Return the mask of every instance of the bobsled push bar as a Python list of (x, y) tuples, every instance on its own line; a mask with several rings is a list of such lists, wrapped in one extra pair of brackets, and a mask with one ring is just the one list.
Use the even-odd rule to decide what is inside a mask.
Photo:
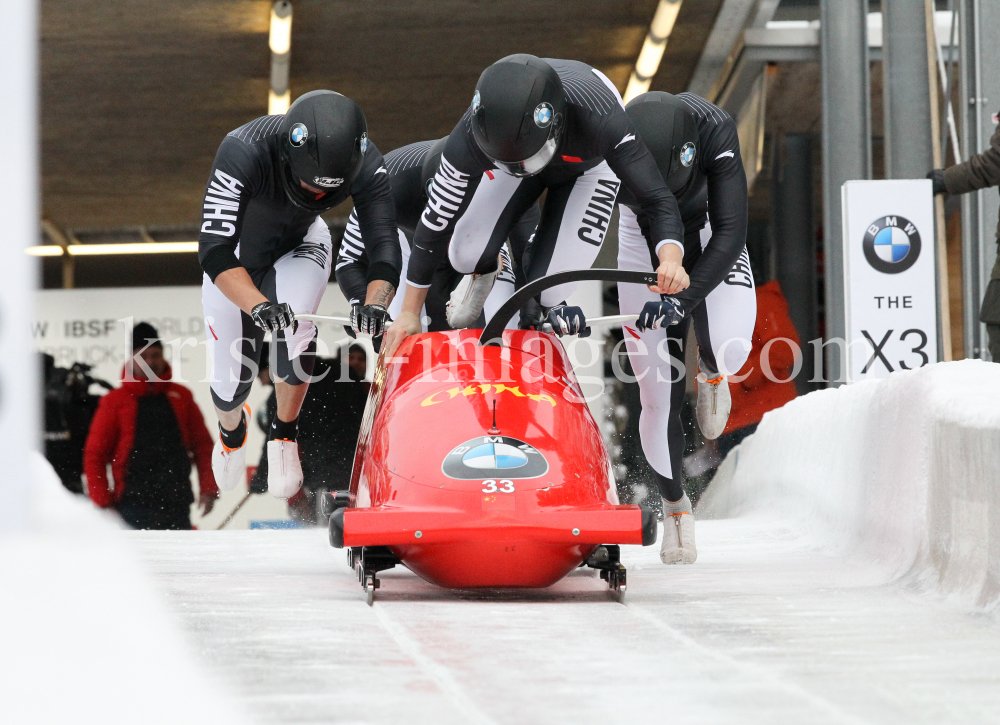
[[(546, 276), (527, 284), (512, 295), (494, 314), (479, 337), (479, 344), (500, 346), (502, 334), (507, 324), (513, 317), (529, 300), (547, 289), (563, 284), (582, 281), (604, 281), (633, 283), (654, 286), (658, 283), (656, 272), (643, 272), (613, 269), (593, 269), (565, 271)], [(622, 319), (616, 320), (601, 318), (593, 321), (609, 323), (616, 321), (627, 321), (627, 317), (635, 320), (635, 316), (613, 316)]]

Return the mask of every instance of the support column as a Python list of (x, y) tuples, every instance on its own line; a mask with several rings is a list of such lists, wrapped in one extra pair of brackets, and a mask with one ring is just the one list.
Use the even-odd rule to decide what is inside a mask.
[[(824, 302), (827, 340), (845, 338), (845, 314), (841, 185), (848, 180), (868, 179), (871, 175), (870, 93), (867, 33), (867, 0), (821, 0), (821, 40), (823, 131), (824, 217)], [(825, 349), (827, 368), (826, 378), (832, 386), (839, 385), (846, 367), (844, 349), (830, 344)]]
[(930, 90), (928, 74), (928, 48), (925, 6), (924, 0), (883, 0), (883, 92), (885, 127), (886, 179), (923, 179), (934, 166), (933, 159)]
[(814, 362), (814, 347), (807, 342), (817, 337), (816, 312), (816, 246), (812, 206), (813, 196), (812, 141), (809, 135), (789, 135), (783, 137), (781, 161), (774, 190), (772, 212), (775, 246), (776, 276), (789, 306), (789, 314), (799, 336), (803, 354), (803, 366), (795, 382), (801, 395), (812, 389), (808, 381), (812, 377)]
[(32, 487), (31, 458), (40, 441), (38, 410), (41, 398), (38, 382), (38, 364), (33, 353), (28, 324), (32, 319), (34, 291), (38, 273), (36, 258), (26, 254), (25, 249), (38, 243), (39, 227), (37, 161), (38, 151), (38, 72), (37, 67), (38, 9), (36, 1), (25, 0), (7, 5), (0, 29), (0, 66), (6, 69), (0, 77), (0, 94), (11, 112), (0, 117), (0, 135), (18, 140), (6, 149), (4, 162), (0, 167), (0, 213), (4, 221), (4, 233), (0, 238), (0, 252), (4, 261), (0, 268), (0, 450), (5, 465), (0, 483), (0, 536), (26, 530), (30, 522), (29, 507)]

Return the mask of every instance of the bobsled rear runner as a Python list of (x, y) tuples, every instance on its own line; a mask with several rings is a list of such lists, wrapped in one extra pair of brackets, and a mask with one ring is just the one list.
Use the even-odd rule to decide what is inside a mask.
[(392, 362), (380, 361), (370, 394), (356, 452), (349, 495), (331, 496), (330, 543), (346, 548), (370, 597), (378, 584), (375, 573), (400, 562), (429, 582), (448, 588), (549, 586), (585, 562), (600, 569), (612, 588), (623, 589), (625, 573), (618, 560), (618, 544), (649, 544), (656, 539), (656, 518), (652, 512), (618, 502), (610, 462), (600, 432), (583, 399), (564, 348), (554, 336), (533, 331), (504, 331), (502, 345), (480, 346), (477, 329), (410, 335), (401, 346)]

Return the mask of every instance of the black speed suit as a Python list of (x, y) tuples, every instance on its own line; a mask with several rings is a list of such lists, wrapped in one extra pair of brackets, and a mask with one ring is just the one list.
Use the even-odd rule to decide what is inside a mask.
[[(395, 206), (396, 221), (399, 231), (399, 245), (402, 251), (404, 274), (409, 257), (411, 241), (428, 199), (423, 181), (423, 166), (437, 140), (430, 140), (413, 143), (390, 152), (383, 158)], [(361, 228), (356, 211), (351, 211), (335, 267), (337, 282), (351, 305), (364, 300), (371, 262), (367, 247), (367, 238)], [(509, 237), (514, 262), (512, 271), (506, 262), (498, 277), (495, 288), (499, 296), (505, 284), (511, 291), (523, 282), (523, 260), (529, 241), (538, 223), (539, 213), (537, 204), (532, 204), (511, 230)], [(446, 304), (450, 294), (462, 277), (444, 258), (442, 265), (434, 273), (425, 306), (430, 321), (427, 328), (431, 331), (450, 329), (446, 317)], [(403, 294), (397, 294), (390, 308), (390, 315), (395, 319), (402, 304)]]
[[(679, 325), (640, 332), (631, 325), (625, 325), (625, 338), (634, 372), (639, 379), (642, 408), (640, 431), (644, 454), (657, 475), (662, 495), (673, 502), (682, 497), (680, 467), (685, 442), (679, 414), (685, 390), (684, 347), (690, 322), (693, 318), (702, 371), (710, 378), (738, 373), (749, 355), (756, 314), (755, 288), (745, 247), (747, 223), (747, 183), (740, 154), (736, 124), (726, 112), (692, 93), (678, 95), (697, 120), (698, 138), (692, 176), (677, 197), (684, 223), (683, 265), (690, 277), (690, 286), (674, 296), (683, 302), (687, 315)], [(642, 209), (625, 192), (620, 196), (619, 268), (646, 271), (659, 266), (655, 237)], [(638, 313), (646, 302), (660, 299), (643, 285), (618, 284), (621, 313)]]
[[(565, 127), (555, 158), (538, 175), (519, 178), (500, 172), (479, 147), (472, 134), (471, 113), (467, 111), (448, 138), (428, 202), (416, 230), (406, 280), (415, 287), (429, 287), (434, 273), (447, 255), (455, 269), (464, 274), (494, 271), (497, 253), (513, 226), (546, 189), (547, 193), (527, 272), (528, 281), (561, 270), (590, 268), (604, 240), (616, 196), (624, 183), (650, 220), (652, 235), (658, 240), (683, 239), (683, 228), (676, 201), (664, 182), (649, 151), (639, 138), (612, 84), (598, 70), (578, 61), (544, 59), (559, 75), (567, 101)], [(540, 303), (552, 307), (567, 297), (573, 286), (565, 285), (544, 291)]]
[[(237, 409), (248, 395), (256, 370), (249, 370), (247, 362), (258, 362), (264, 332), (220, 292), (213, 282), (220, 273), (240, 266), (244, 267), (259, 290), (272, 302), (287, 302), (295, 313), (315, 313), (329, 279), (333, 253), (328, 226), (317, 214), (301, 210), (287, 196), (281, 184), (279, 150), (281, 116), (263, 116), (233, 131), (224, 139), (216, 155), (204, 197), (198, 256), (204, 272), (203, 301), (211, 357), (213, 362), (212, 391), (214, 403), (222, 410)], [(375, 145), (368, 143), (360, 173), (350, 187), (329, 193), (352, 198), (372, 261), (367, 270), (368, 281), (385, 280), (397, 287), (401, 266), (392, 198), (383, 159)], [(276, 376), (293, 384), (306, 381), (313, 355), (307, 355), (295, 365), (292, 361), (312, 347), (315, 329), (311, 322), (299, 322), (297, 332), (287, 329), (280, 332), (276, 364)]]

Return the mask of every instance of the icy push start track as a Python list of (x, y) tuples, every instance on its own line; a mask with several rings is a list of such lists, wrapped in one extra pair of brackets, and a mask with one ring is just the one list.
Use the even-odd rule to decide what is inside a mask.
[(663, 567), (654, 548), (622, 547), (630, 582), (624, 606), (616, 602), (597, 575), (580, 570), (548, 590), (497, 593), (451, 592), (429, 585), (403, 569), (385, 572), (379, 598), (370, 609), (343, 553), (327, 546), (324, 532), (132, 533), (201, 655), (258, 722), (437, 723), (616, 723), (656, 717), (658, 722), (725, 723), (994, 723), (1000, 708), (1000, 628), (993, 619), (956, 609), (934, 596), (907, 592), (850, 561), (805, 549), (785, 533), (744, 521), (726, 520), (699, 523), (701, 556), (695, 567)]
[(515, 592), (455, 592), (434, 587), (401, 568), (385, 572), (375, 606), (369, 608), (342, 551), (329, 548), (324, 530), (285, 532), (129, 532), (120, 534), (140, 546), (169, 601), (208, 666), (225, 679), (250, 716), (261, 722), (436, 723), (851, 723), (996, 723), (1000, 714), (1000, 365), (966, 361), (937, 365), (805, 396), (766, 416), (757, 431), (728, 457), (697, 508), (699, 560), (694, 566), (663, 566), (654, 547), (622, 547), (630, 583), (624, 604), (618, 603), (592, 571), (578, 570), (550, 589)]

